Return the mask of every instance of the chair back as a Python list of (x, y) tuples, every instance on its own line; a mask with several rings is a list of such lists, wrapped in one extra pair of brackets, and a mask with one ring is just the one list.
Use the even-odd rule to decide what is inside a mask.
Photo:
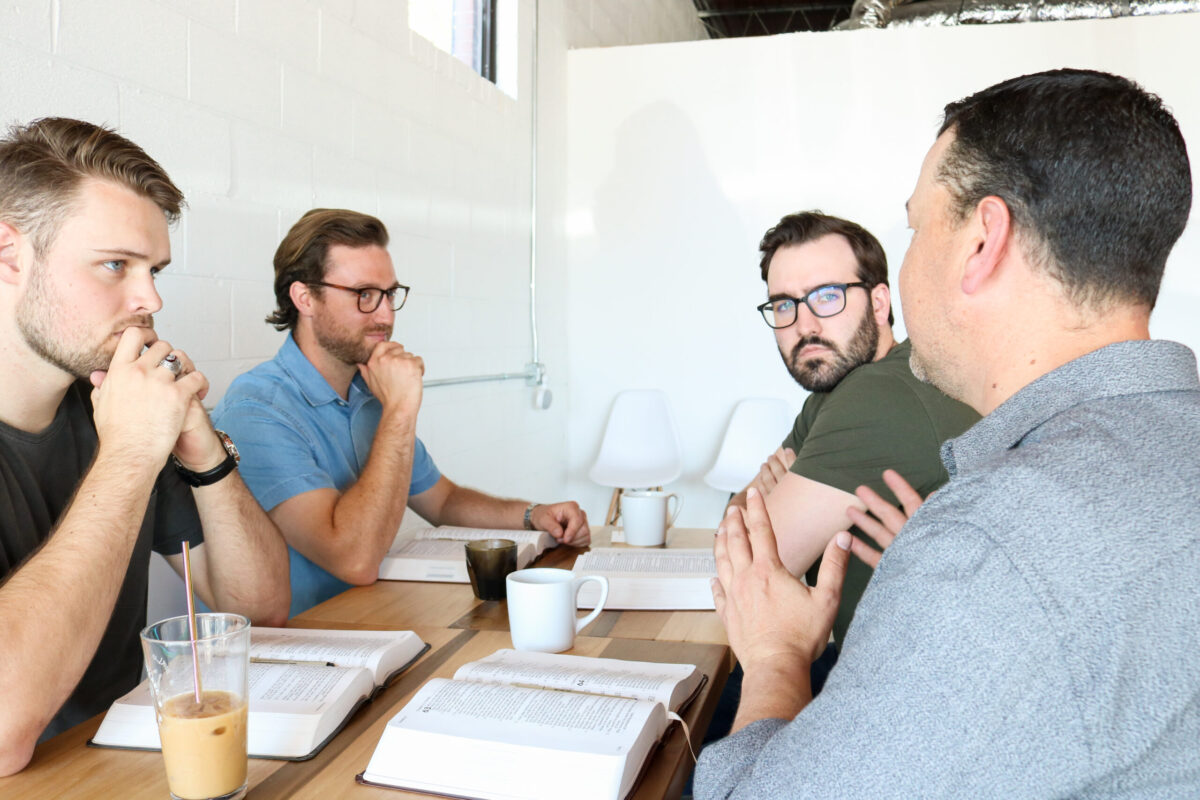
[(732, 415), (714, 465), (704, 477), (705, 482), (714, 488), (733, 493), (741, 491), (755, 477), (766, 458), (778, 448), (792, 426), (793, 418), (786, 401), (776, 398), (746, 398), (738, 402)]
[(589, 473), (590, 480), (604, 486), (629, 489), (661, 486), (677, 479), (682, 474), (682, 459), (680, 438), (668, 398), (660, 390), (624, 390), (615, 397), (597, 458)]

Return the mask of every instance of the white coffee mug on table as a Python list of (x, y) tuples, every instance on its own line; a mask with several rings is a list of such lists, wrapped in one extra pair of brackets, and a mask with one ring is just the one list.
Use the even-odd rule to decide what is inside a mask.
[[(620, 503), (620, 513), (623, 526), (625, 542), (630, 545), (641, 546), (662, 546), (665, 542), (667, 528), (676, 520), (682, 505), (682, 500), (678, 495), (658, 490), (636, 490), (622, 492)], [(671, 499), (675, 500), (674, 511), (667, 515)]]
[[(588, 576), (576, 577), (571, 571), (551, 568), (534, 568), (511, 572), (506, 579), (507, 601), (510, 630), (514, 648), (519, 650), (555, 653), (571, 649), (576, 634), (596, 618), (602, 610), (608, 596), (609, 586), (607, 579), (601, 576)], [(600, 597), (595, 609), (581, 619), (576, 616), (576, 600), (580, 586), (587, 581), (597, 581), (600, 585)]]

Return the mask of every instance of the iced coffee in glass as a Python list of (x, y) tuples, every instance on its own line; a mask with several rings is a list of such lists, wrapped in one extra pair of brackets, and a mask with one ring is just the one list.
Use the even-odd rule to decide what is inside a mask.
[[(196, 640), (189, 639), (188, 616), (171, 618), (148, 626), (140, 635), (157, 716), (168, 785), (173, 800), (234, 800), (245, 795), (247, 770), (247, 683), (250, 623), (244, 616), (229, 614), (196, 614)], [(197, 697), (197, 667), (200, 693)]]

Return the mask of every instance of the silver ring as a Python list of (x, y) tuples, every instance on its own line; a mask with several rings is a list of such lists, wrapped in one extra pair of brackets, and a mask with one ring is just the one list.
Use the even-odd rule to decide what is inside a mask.
[(163, 358), (157, 365), (166, 369), (177, 377), (181, 374), (183, 367), (183, 363), (176, 355), (172, 353)]

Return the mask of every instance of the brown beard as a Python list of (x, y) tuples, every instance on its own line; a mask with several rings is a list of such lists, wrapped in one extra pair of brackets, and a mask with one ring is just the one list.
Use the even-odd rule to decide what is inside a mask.
[[(873, 362), (878, 345), (879, 331), (869, 307), (864, 312), (862, 320), (844, 349), (831, 341), (817, 337), (802, 337), (792, 349), (790, 357), (781, 352), (781, 356), (790, 374), (804, 388), (813, 392), (830, 392), (852, 370), (863, 364)], [(799, 354), (803, 348), (814, 344), (824, 346), (830, 350), (830, 355), (813, 357), (800, 361)]]
[[(54, 326), (55, 314), (66, 315), (71, 314), (52, 294), (46, 275), (47, 266), (39, 263), (33, 266), (28, 291), (16, 310), (15, 319), (19, 331), (27, 346), (42, 359), (77, 378), (86, 379), (94, 372), (109, 368), (117, 340), (116, 336), (110, 336), (96, 346), (84, 349), (73, 349)], [(146, 314), (127, 318), (114, 327), (112, 333), (119, 334), (129, 327), (154, 327), (153, 317)]]

